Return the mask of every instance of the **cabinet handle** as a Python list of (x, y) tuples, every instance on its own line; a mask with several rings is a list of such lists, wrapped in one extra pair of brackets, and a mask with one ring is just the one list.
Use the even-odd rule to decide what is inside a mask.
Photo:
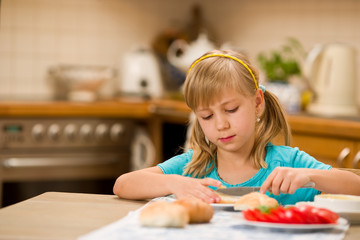
[(340, 152), (340, 153), (337, 158), (337, 166), (340, 167), (344, 167), (343, 164), (344, 159), (350, 154), (350, 148), (346, 147)]
[(358, 165), (358, 164), (360, 161), (360, 151), (358, 151), (355, 156), (353, 160), (353, 163), (352, 164), (354, 169), (356, 169)]

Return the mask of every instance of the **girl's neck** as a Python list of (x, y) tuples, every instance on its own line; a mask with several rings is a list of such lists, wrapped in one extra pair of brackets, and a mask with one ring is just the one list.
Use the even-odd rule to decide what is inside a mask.
[(219, 177), (224, 181), (230, 184), (239, 184), (244, 182), (248, 180), (256, 174), (259, 169), (254, 168), (249, 158), (249, 154), (245, 155), (231, 153), (225, 152), (221, 152), (217, 154), (217, 169)]

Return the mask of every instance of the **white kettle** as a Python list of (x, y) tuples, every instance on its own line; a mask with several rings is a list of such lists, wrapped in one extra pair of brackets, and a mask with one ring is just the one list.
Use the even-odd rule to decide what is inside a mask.
[[(167, 52), (167, 57), (170, 63), (179, 69), (183, 72), (186, 73), (192, 62), (207, 52), (211, 50), (215, 49), (215, 45), (208, 39), (206, 33), (200, 33), (197, 39), (189, 44), (185, 40), (179, 39), (174, 41), (170, 46)], [(182, 53), (180, 56), (178, 53), (180, 50)]]
[(338, 43), (333, 43), (331, 44), (318, 45), (311, 50), (308, 55), (304, 65), (304, 74), (307, 78), (315, 91), (315, 99), (308, 107), (308, 112), (315, 114), (330, 116), (350, 116), (358, 114), (358, 109), (356, 95), (356, 87), (357, 83), (356, 72), (356, 53), (354, 48), (346, 44)]
[(129, 95), (136, 95), (146, 97), (160, 98), (163, 96), (164, 90), (160, 68), (159, 63), (155, 55), (152, 50), (144, 48), (138, 48), (125, 53), (122, 60), (122, 69), (120, 77), (119, 89), (122, 94)]

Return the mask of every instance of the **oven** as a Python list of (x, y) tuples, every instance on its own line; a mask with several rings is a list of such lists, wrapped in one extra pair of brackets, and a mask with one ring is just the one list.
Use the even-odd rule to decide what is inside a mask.
[(76, 118), (72, 117), (66, 118), (27, 118), (0, 118), (0, 199), (2, 207), (15, 203), (48, 191), (61, 191), (87, 193), (112, 194), (112, 187), (116, 178), (120, 175), (130, 170), (131, 146), (134, 128), (133, 120), (128, 119), (106, 118)]

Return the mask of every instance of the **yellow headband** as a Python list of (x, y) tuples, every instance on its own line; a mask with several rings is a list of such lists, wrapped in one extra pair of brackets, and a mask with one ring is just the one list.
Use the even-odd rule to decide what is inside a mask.
[(240, 63), (241, 64), (248, 70), (252, 77), (254, 81), (256, 89), (258, 89), (258, 85), (255, 77), (251, 69), (241, 60), (237, 58), (230, 55), (224, 54), (210, 54), (203, 56), (196, 60), (190, 67), (188, 71), (188, 74), (194, 66), (199, 62), (207, 58), (214, 57), (223, 57), (232, 59)]

